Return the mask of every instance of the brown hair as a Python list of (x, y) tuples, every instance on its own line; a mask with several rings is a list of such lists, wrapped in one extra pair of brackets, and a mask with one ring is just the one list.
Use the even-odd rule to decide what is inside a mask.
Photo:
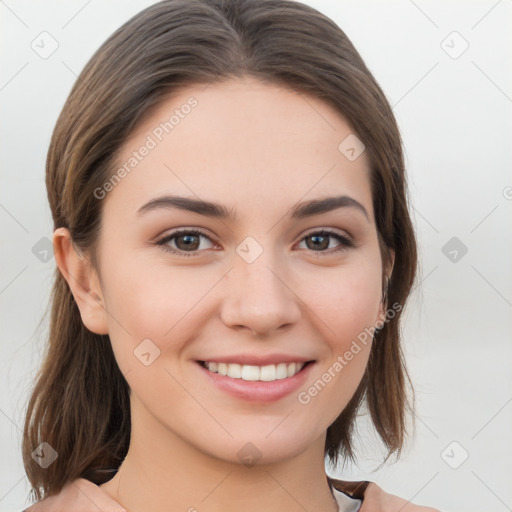
[[(79, 76), (61, 112), (51, 140), (46, 165), (46, 185), (55, 228), (67, 227), (76, 246), (90, 254), (93, 262), (103, 203), (93, 193), (112, 176), (120, 149), (142, 117), (172, 92), (186, 86), (250, 75), (268, 83), (283, 85), (322, 99), (343, 115), (364, 144), (371, 164), (373, 204), (384, 264), (389, 261), (389, 248), (395, 251), (395, 266), (387, 291), (387, 303), (404, 305), (413, 285), (417, 264), (416, 241), (408, 211), (406, 181), (400, 134), (392, 110), (380, 87), (343, 31), (332, 21), (309, 6), (290, 0), (167, 0), (148, 7), (125, 23), (96, 51)], [(53, 289), (49, 341), (44, 361), (28, 405), (24, 429), (23, 454), (25, 468), (36, 500), (59, 492), (67, 482), (83, 476), (98, 484), (111, 478), (103, 470), (118, 468), (128, 450), (131, 429), (129, 388), (117, 365), (108, 337), (90, 332), (82, 323), (79, 309), (63, 276), (57, 269)], [(376, 333), (365, 375), (350, 402), (327, 430), (325, 453), (334, 465), (340, 453), (347, 459), (354, 458), (353, 444), (355, 415), (366, 400), (371, 419), (389, 454), (399, 454), (405, 440), (407, 409), (411, 407), (407, 391), (408, 377), (400, 344), (400, 310)], [(58, 459), (44, 470), (31, 456), (41, 442), (47, 442), (58, 454)]]

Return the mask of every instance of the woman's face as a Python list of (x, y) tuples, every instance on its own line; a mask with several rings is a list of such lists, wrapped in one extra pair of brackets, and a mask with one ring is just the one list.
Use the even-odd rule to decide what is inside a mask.
[[(360, 381), (367, 362), (371, 339), (365, 344), (357, 339), (381, 320), (382, 266), (372, 205), (369, 162), (345, 120), (323, 101), (251, 79), (239, 79), (220, 83), (190, 87), (162, 103), (136, 129), (118, 157), (117, 178), (96, 192), (99, 198), (106, 193), (98, 249), (100, 296), (106, 312), (104, 320), (118, 364), (131, 389), (133, 433), (145, 432), (159, 440), (169, 435), (176, 436), (201, 452), (228, 461), (274, 462), (302, 453), (315, 442), (323, 447), (325, 431), (348, 403)], [(314, 207), (309, 202), (341, 197), (335, 208)], [(293, 377), (296, 364), (312, 361)], [(218, 363), (205, 368), (202, 361)]]

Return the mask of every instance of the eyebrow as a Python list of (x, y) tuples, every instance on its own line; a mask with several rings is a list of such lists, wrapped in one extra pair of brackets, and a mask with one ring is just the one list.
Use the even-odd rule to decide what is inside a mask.
[[(216, 203), (190, 198), (178, 196), (170, 196), (166, 195), (151, 200), (138, 209), (137, 214), (142, 215), (151, 211), (162, 209), (170, 209), (175, 208), (192, 212), (202, 215), (229, 221), (233, 223), (237, 222), (238, 218), (235, 210), (229, 209), (222, 205)], [(312, 200), (295, 205), (288, 211), (288, 215), (293, 219), (301, 219), (328, 212), (341, 208), (353, 208), (363, 213), (367, 220), (370, 221), (368, 212), (362, 204), (349, 196), (344, 195)]]

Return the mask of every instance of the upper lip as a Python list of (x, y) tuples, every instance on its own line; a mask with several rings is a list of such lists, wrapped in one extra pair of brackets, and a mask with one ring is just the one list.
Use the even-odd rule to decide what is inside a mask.
[(241, 354), (239, 355), (214, 356), (202, 359), (199, 361), (235, 364), (257, 366), (263, 366), (282, 363), (292, 363), (294, 362), (305, 363), (313, 359), (304, 357), (287, 354), (254, 355)]

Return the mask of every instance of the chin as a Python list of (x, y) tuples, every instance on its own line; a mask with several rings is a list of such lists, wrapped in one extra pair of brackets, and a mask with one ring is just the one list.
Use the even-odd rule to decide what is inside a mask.
[(282, 435), (271, 439), (275, 435), (272, 433), (268, 438), (266, 433), (251, 437), (246, 434), (235, 439), (231, 439), (226, 443), (225, 441), (221, 443), (212, 450), (213, 446), (209, 445), (207, 453), (216, 458), (232, 464), (240, 464), (247, 467), (262, 466), (279, 463), (297, 457), (315, 442), (313, 438), (309, 442), (305, 440), (303, 435), (299, 436), (295, 436), (287, 430), (283, 429)]

